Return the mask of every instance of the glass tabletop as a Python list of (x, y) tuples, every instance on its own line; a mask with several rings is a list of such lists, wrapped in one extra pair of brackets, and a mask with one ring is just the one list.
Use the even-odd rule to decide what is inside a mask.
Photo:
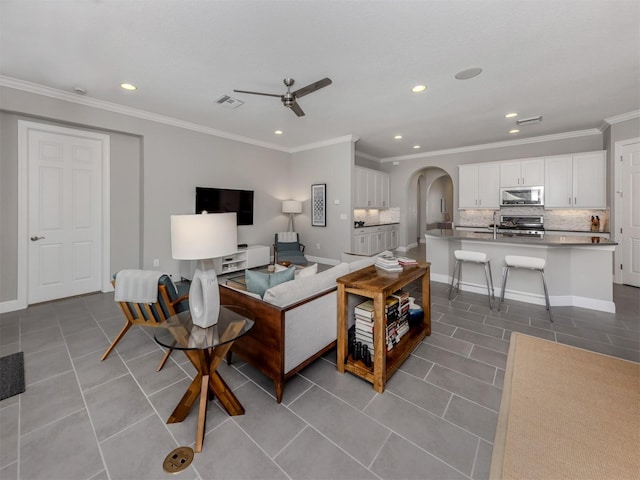
[(155, 329), (154, 337), (157, 343), (164, 347), (182, 350), (202, 350), (214, 348), (225, 343), (234, 341), (249, 332), (254, 325), (254, 315), (248, 310), (233, 306), (221, 306), (217, 324), (207, 328), (202, 328), (192, 324), (190, 311), (182, 312), (168, 319)]

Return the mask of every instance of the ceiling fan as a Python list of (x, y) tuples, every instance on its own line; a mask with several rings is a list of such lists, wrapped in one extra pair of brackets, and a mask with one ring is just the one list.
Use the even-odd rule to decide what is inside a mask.
[(297, 99), (331, 84), (333, 82), (328, 78), (324, 78), (311, 84), (301, 88), (291, 93), (291, 87), (295, 82), (293, 78), (285, 78), (283, 81), (288, 91), (283, 95), (250, 91), (238, 90), (233, 91), (237, 93), (242, 93), (275, 97), (280, 98), (284, 106), (291, 109), (298, 117), (306, 115), (297, 103)]

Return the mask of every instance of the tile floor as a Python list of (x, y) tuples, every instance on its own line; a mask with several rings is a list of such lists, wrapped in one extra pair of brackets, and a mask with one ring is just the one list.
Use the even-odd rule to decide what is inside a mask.
[(245, 416), (228, 417), (215, 401), (209, 406), (204, 447), (188, 470), (174, 477), (162, 472), (162, 460), (175, 446), (195, 444), (195, 410), (183, 423), (168, 425), (164, 422), (182, 395), (195, 371), (181, 352), (175, 352), (161, 373), (154, 370), (163, 354), (152, 338), (153, 331), (137, 328), (129, 332), (115, 352), (103, 363), (98, 360), (123, 323), (111, 294), (96, 294), (43, 304), (0, 316), (0, 356), (24, 350), (27, 388), (24, 394), (0, 401), (0, 477), (4, 479), (226, 479), (484, 479), (488, 474), (510, 333), (517, 331), (636, 361), (640, 361), (640, 292), (637, 288), (615, 285), (616, 315), (569, 307), (554, 308), (555, 324), (549, 324), (544, 308), (510, 301), (501, 313), (489, 310), (483, 295), (462, 293), (452, 301), (447, 300), (448, 285), (432, 283), (432, 332), (388, 383), (385, 394), (376, 394), (369, 384), (349, 374), (336, 373), (334, 350), (307, 368), (286, 385), (283, 403), (275, 403), (271, 382), (243, 363), (221, 366), (221, 373), (246, 409)]

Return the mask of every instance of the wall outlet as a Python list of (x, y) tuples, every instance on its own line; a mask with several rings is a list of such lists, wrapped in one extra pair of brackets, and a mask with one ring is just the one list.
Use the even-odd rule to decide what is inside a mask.
[(160, 265), (159, 259), (153, 259), (153, 267), (159, 267)]
[(317, 249), (320, 249), (321, 246), (320, 243), (317, 243), (316, 246)]

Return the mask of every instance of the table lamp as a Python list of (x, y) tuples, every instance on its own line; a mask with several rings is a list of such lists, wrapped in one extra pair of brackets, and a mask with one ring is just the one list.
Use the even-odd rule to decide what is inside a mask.
[(171, 215), (171, 236), (172, 258), (180, 260), (200, 260), (200, 264), (196, 269), (189, 289), (189, 306), (193, 324), (203, 328), (217, 324), (220, 306), (219, 290), (213, 258), (227, 255), (237, 251), (237, 236), (236, 213), (220, 213), (208, 214), (204, 211), (202, 214), (184, 215)]
[(295, 231), (294, 228), (294, 214), (301, 213), (302, 211), (302, 202), (294, 200), (283, 200), (282, 203), (282, 212), (289, 214), (289, 231), (291, 232)]

